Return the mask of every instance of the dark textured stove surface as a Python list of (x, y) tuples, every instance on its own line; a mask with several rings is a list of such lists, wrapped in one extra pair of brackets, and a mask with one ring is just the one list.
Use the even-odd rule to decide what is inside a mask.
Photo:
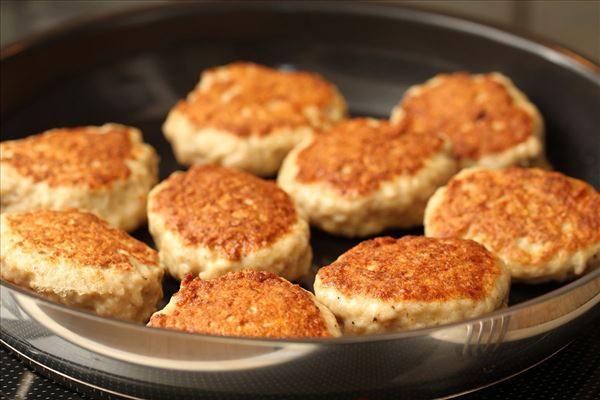
[[(463, 400), (492, 399), (564, 399), (593, 400), (600, 399), (600, 321), (597, 321), (591, 329), (585, 332), (565, 349), (541, 364), (513, 378), (485, 389), (459, 397)], [(78, 393), (76, 385), (72, 383), (69, 389), (35, 372), (18, 359), (6, 347), (1, 347), (0, 386), (0, 395), (2, 399), (27, 400), (59, 400), (100, 399), (111, 399), (116, 397), (98, 393), (92, 397)], [(367, 399), (363, 395), (356, 398)]]

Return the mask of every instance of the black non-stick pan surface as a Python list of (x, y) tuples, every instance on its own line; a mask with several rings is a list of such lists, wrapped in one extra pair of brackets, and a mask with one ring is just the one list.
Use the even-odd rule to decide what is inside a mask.
[[(165, 6), (158, 6), (98, 19), (45, 36), (39, 36), (4, 49), (1, 58), (1, 140), (20, 138), (55, 127), (98, 124), (116, 122), (141, 128), (147, 141), (159, 151), (161, 180), (184, 166), (177, 165), (170, 147), (161, 133), (161, 126), (170, 108), (194, 87), (202, 69), (238, 60), (247, 60), (281, 68), (315, 71), (336, 84), (348, 101), (351, 114), (386, 118), (409, 86), (420, 83), (440, 72), (464, 71), (477, 72), (499, 71), (513, 79), (539, 108), (545, 120), (548, 159), (556, 169), (600, 188), (600, 82), (596, 67), (570, 54), (506, 32), (458, 19), (408, 9), (352, 3), (286, 2), (260, 3), (246, 2), (196, 3), (183, 2)], [(314, 253), (313, 271), (330, 262), (359, 241), (337, 238), (313, 229), (312, 242)], [(551, 283), (540, 285), (513, 285), (509, 304), (514, 305), (557, 289), (561, 284)], [(145, 227), (135, 232), (135, 236), (151, 244), (151, 239)], [(408, 231), (390, 231), (389, 235), (422, 234), (422, 228)], [(176, 290), (178, 283), (168, 279), (165, 283), (167, 295)], [(310, 290), (314, 275), (310, 275), (302, 284)]]

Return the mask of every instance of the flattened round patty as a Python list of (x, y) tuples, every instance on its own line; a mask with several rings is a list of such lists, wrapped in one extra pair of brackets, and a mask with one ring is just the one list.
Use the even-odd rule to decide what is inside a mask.
[(456, 171), (455, 163), (451, 157), (449, 144), (437, 135), (418, 134), (405, 130), (401, 125), (391, 125), (388, 121), (365, 118), (355, 118), (346, 120), (325, 132), (300, 145), (289, 154), (283, 165), (278, 178), (278, 184), (289, 193), (302, 211), (308, 215), (310, 223), (331, 233), (347, 236), (361, 236), (377, 233), (388, 227), (409, 227), (421, 224), (425, 205), (428, 199), (438, 187), (444, 184)]
[(311, 293), (269, 272), (248, 270), (229, 273), (221, 277), (209, 280), (188, 277), (182, 281), (180, 291), (174, 295), (169, 304), (162, 310), (154, 314), (149, 322), (148, 326), (182, 330), (191, 332), (221, 335), (284, 338), (285, 337), (318, 337), (339, 336), (340, 334), (335, 318), (327, 308), (317, 302)]
[(172, 145), (178, 161), (184, 164), (211, 162), (242, 169), (263, 176), (270, 176), (276, 173), (285, 155), (299, 142), (312, 134), (315, 129), (321, 129), (341, 120), (346, 112), (346, 103), (333, 85), (314, 73), (281, 71), (252, 63), (237, 62), (204, 71), (196, 89), (172, 109), (163, 127), (165, 135)]
[(197, 274), (206, 279), (244, 268), (258, 268), (270, 271), (292, 280), (298, 279), (308, 271), (312, 255), (309, 242), (310, 235), (307, 222), (297, 213), (289, 196), (272, 182), (266, 181), (241, 171), (214, 165), (193, 166), (185, 173), (177, 172), (152, 190), (149, 201), (149, 228), (160, 251), (161, 258), (172, 275), (180, 279), (189, 273)]
[(109, 227), (107, 223), (92, 214), (75, 210), (52, 211), (39, 209), (31, 212), (1, 214), (0, 259), (2, 279), (32, 291), (42, 296), (69, 306), (90, 310), (100, 315), (137, 322), (145, 322), (155, 310), (157, 302), (162, 298), (161, 280), (164, 273), (163, 269), (158, 263), (158, 254), (152, 249), (131, 237), (123, 231)]
[(584, 273), (586, 269), (594, 267), (600, 262), (600, 194), (587, 183), (564, 175), (535, 168), (529, 169), (512, 167), (500, 170), (472, 169), (462, 171), (432, 197), (427, 207), (425, 218), (425, 231), (427, 236), (442, 237), (460, 237), (474, 240), (482, 244), (505, 262), (510, 269), (514, 279), (532, 282), (551, 280), (562, 280)]
[(462, 72), (450, 74), (440, 74), (421, 85), (415, 86), (408, 90), (403, 100), (392, 110), (392, 121), (397, 122), (402, 121), (410, 125), (412, 130), (419, 132), (434, 132), (443, 134), (451, 140), (454, 154), (461, 168), (476, 165), (495, 168), (513, 165), (538, 165), (543, 163), (543, 121), (539, 112), (523, 93), (516, 88), (510, 79), (500, 73), (493, 73), (472, 75)]
[(0, 144), (0, 212), (30, 211), (37, 208), (58, 209), (77, 208), (91, 212), (106, 220), (112, 225), (120, 229), (133, 230), (146, 220), (146, 201), (149, 190), (156, 183), (158, 175), (158, 158), (153, 148), (142, 141), (141, 132), (137, 129), (116, 124), (106, 124), (99, 127), (80, 127), (55, 129), (20, 140), (6, 141)]
[(344, 332), (353, 334), (387, 332), (418, 328), (452, 322), (477, 316), (507, 305), (510, 280), (509, 272), (501, 261), (476, 242), (459, 239), (439, 239), (414, 236), (405, 236), (399, 239), (384, 237), (364, 241), (340, 256), (334, 263), (319, 270), (314, 285), (317, 299), (327, 306), (341, 322)]

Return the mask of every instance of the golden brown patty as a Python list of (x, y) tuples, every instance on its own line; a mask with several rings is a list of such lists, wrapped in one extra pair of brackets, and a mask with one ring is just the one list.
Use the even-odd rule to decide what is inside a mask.
[(388, 301), (438, 302), (461, 299), (482, 300), (491, 291), (502, 271), (496, 259), (482, 246), (475, 242), (457, 239), (449, 239), (441, 240), (416, 236), (405, 236), (399, 239), (388, 237), (382, 237), (364, 241), (339, 257), (334, 263), (319, 270), (318, 274), (322, 287), (335, 287), (340, 293), (350, 296), (361, 296)]
[(298, 168), (295, 180), (306, 183), (324, 182), (342, 195), (363, 195), (378, 189), (381, 183), (400, 175), (412, 176), (422, 169), (426, 160), (443, 149), (444, 141), (436, 135), (420, 135), (406, 131), (404, 125), (391, 125), (388, 121), (363, 118), (354, 118), (342, 122), (321, 135), (315, 137), (312, 143), (298, 154), (296, 161)]
[(174, 295), (171, 304), (172, 308), (155, 314), (149, 322), (149, 326), (183, 330), (190, 332), (238, 336), (271, 337), (317, 337), (332, 336), (322, 315), (322, 311), (311, 294), (298, 286), (290, 283), (269, 272), (244, 270), (209, 280), (188, 277), (182, 282), (180, 291)]
[(412, 236), (406, 236), (400, 239), (382, 237), (363, 242), (341, 255), (334, 263), (318, 270), (314, 285), (316, 298), (332, 311), (340, 323), (345, 333), (356, 334), (394, 332), (454, 322), (478, 316), (507, 305), (511, 274), (501, 261), (476, 242), (462, 239), (440, 239)]
[(158, 178), (158, 157), (154, 149), (143, 141), (142, 134), (138, 129), (113, 123), (108, 123), (101, 126), (91, 126), (53, 129), (40, 134), (17, 140), (0, 143), (0, 213), (32, 211), (39, 208), (58, 210), (74, 208), (90, 212), (109, 222), (114, 227), (127, 230), (134, 230), (146, 221), (146, 204), (148, 193)]
[(567, 177), (561, 173), (532, 168), (526, 169), (513, 167), (500, 170), (466, 170), (452, 179), (442, 191), (426, 214), (426, 231), (428, 236), (445, 237), (463, 237), (472, 238), (483, 244), (510, 265), (514, 263), (540, 268), (561, 253), (573, 253), (600, 243), (600, 194), (591, 186), (585, 182)]
[(92, 214), (71, 209), (61, 211), (39, 210), (21, 213), (5, 213), (0, 216), (0, 267), (2, 279), (69, 306), (90, 310), (100, 315), (136, 322), (146, 322), (156, 308), (156, 304), (162, 296), (161, 280), (165, 272), (158, 262), (157, 252), (120, 230), (112, 228), (104, 221)]
[(320, 125), (324, 116), (317, 113), (313, 121), (304, 111), (305, 107), (327, 108), (338, 95), (335, 87), (315, 74), (304, 72), (285, 72), (248, 62), (237, 62), (226, 66), (226, 71), (219, 67), (207, 70), (203, 73), (203, 84), (185, 100), (178, 102), (176, 109), (187, 115), (195, 125), (222, 130), (241, 137), (266, 135), (278, 128), (290, 128), (309, 125)]
[(195, 166), (185, 173), (174, 174), (166, 180), (152, 198), (150, 205), (151, 212), (159, 213), (164, 218), (167, 228), (177, 233), (184, 241), (185, 245), (201, 245), (216, 251), (229, 260), (238, 260), (243, 256), (255, 250), (266, 247), (291, 229), (298, 217), (289, 196), (272, 182), (266, 181), (243, 172), (233, 169), (213, 165)]
[(32, 212), (7, 214), (6, 220), (11, 230), (22, 239), (19, 245), (23, 252), (41, 252), (51, 260), (66, 259), (74, 266), (84, 266), (91, 265), (101, 269), (109, 269), (132, 270), (131, 260), (132, 258), (143, 264), (158, 266), (155, 251), (143, 243), (134, 239), (125, 232), (111, 227), (95, 215), (74, 210), (54, 211), (40, 209)]
[(506, 86), (495, 78), (495, 74), (488, 74), (473, 76), (466, 73), (440, 74), (435, 79), (435, 84), (427, 84), (419, 87), (417, 91), (408, 94), (399, 106), (403, 109), (406, 121), (413, 130), (421, 132), (443, 132), (452, 141), (455, 158), (476, 160), (488, 154), (499, 153), (527, 140), (533, 133), (533, 118), (528, 112), (518, 105)]
[(35, 182), (45, 181), (50, 186), (86, 186), (92, 188), (96, 188), (109, 185), (116, 180), (124, 180), (130, 175), (130, 171), (125, 162), (126, 159), (134, 158), (133, 147), (127, 127), (113, 125), (112, 130), (100, 136), (89, 131), (87, 127), (67, 128), (55, 129), (44, 134), (35, 135), (21, 140), (2, 143), (2, 155), (1, 162), (9, 164), (18, 171), (21, 176), (30, 178)]

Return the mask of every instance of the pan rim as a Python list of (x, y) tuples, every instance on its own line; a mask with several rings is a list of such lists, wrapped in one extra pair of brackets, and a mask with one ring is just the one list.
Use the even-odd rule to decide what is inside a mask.
[[(183, 338), (190, 338), (203, 339), (215, 342), (234, 342), (241, 344), (264, 346), (282, 345), (283, 346), (296, 344), (301, 345), (346, 345), (356, 343), (367, 343), (399, 340), (421, 336), (429, 336), (438, 331), (460, 327), (495, 319), (503, 319), (515, 313), (546, 302), (562, 295), (574, 292), (578, 289), (596, 280), (600, 283), (600, 269), (597, 269), (559, 288), (524, 302), (488, 313), (481, 316), (445, 324), (406, 331), (368, 335), (346, 336), (327, 338), (273, 338), (222, 336), (213, 334), (195, 333), (161, 328), (149, 327), (132, 322), (119, 320), (108, 317), (99, 316), (91, 311), (69, 307), (60, 303), (54, 302), (4, 280), (0, 280), (0, 286), (30, 298), (36, 302), (41, 302), (46, 306), (56, 310), (87, 319), (91, 319), (118, 327), (129, 329), (139, 330), (140, 334), (155, 331)], [(595, 300), (593, 295), (581, 305), (563, 315), (567, 315), (583, 307), (587, 303)]]
[(420, 23), (439, 26), (482, 36), (490, 40), (507, 43), (510, 38), (529, 43), (511, 44), (512, 47), (521, 47), (531, 51), (534, 44), (536, 54), (555, 62), (562, 61), (563, 65), (569, 64), (550, 55), (547, 51), (555, 52), (577, 66), (592, 73), (595, 83), (600, 85), (600, 65), (568, 46), (524, 30), (449, 12), (432, 11), (415, 5), (393, 5), (383, 2), (370, 3), (343, 1), (345, 7), (339, 7), (339, 2), (305, 2), (296, 0), (280, 2), (266, 0), (251, 2), (235, 0), (224, 3), (217, 0), (202, 0), (198, 2), (152, 3), (132, 6), (119, 10), (109, 10), (90, 16), (78, 16), (57, 26), (41, 30), (27, 35), (22, 38), (6, 44), (0, 48), (0, 63), (21, 53), (35, 50), (76, 31), (84, 30), (104, 22), (126, 19), (141, 13), (149, 13), (187, 7), (212, 7), (216, 10), (236, 7), (237, 11), (275, 11), (284, 12), (299, 11), (325, 13), (369, 15), (382, 18), (411, 20)]

